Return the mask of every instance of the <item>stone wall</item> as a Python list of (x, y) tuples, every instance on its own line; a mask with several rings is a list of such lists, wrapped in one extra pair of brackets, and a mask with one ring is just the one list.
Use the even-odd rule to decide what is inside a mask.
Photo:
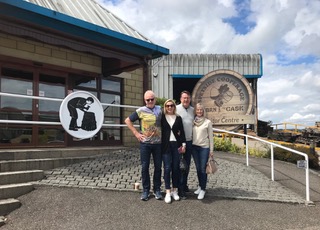
[[(124, 77), (124, 97), (123, 104), (126, 105), (138, 106), (139, 107), (144, 105), (143, 102), (143, 94), (144, 96), (143, 87), (143, 70), (142, 68), (132, 72)], [(126, 126), (123, 130), (123, 144), (126, 146), (130, 146), (135, 147), (139, 146), (139, 144), (137, 140), (130, 130)], [(124, 118), (122, 122), (124, 123), (124, 119), (130, 115), (130, 114), (136, 110), (135, 108), (126, 108), (122, 111), (124, 111), (123, 116)]]
[(54, 46), (39, 42), (2, 33), (0, 33), (0, 55), (3, 55), (32, 61), (36, 62), (49, 64), (73, 69), (86, 71), (94, 73), (101, 73), (101, 57), (68, 49)]

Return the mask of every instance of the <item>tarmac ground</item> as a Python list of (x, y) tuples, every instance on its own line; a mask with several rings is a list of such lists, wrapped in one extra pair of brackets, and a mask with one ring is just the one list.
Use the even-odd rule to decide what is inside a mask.
[[(140, 201), (140, 191), (134, 190), (134, 183), (140, 182), (140, 172), (139, 151), (135, 149), (118, 151), (92, 160), (46, 171), (46, 178), (35, 183), (37, 188), (32, 192), (20, 197), (22, 206), (8, 215), (6, 224), (0, 229), (47, 229), (148, 229), (307, 229), (320, 229), (320, 172), (310, 170), (310, 202), (306, 202), (305, 171), (290, 163), (275, 161), (275, 181), (270, 180), (270, 159), (249, 157), (249, 167), (245, 163), (245, 156), (221, 152), (215, 152), (219, 169), (217, 173), (209, 176), (206, 197), (201, 201), (191, 192), (186, 200), (174, 201), (170, 204), (157, 200), (152, 195), (148, 201)], [(188, 182), (190, 190), (194, 191), (197, 187), (196, 172), (192, 161)]]

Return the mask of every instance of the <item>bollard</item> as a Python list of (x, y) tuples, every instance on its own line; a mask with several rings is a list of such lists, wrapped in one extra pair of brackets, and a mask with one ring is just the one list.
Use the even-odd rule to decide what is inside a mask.
[(315, 140), (313, 139), (311, 139), (310, 144), (310, 154), (315, 155)]

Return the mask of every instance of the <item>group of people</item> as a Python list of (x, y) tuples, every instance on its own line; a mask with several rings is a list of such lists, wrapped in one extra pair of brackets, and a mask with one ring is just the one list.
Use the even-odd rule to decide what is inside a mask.
[[(139, 108), (124, 120), (125, 122), (140, 143), (140, 156), (142, 176), (142, 190), (141, 200), (147, 201), (150, 195), (151, 185), (149, 169), (151, 157), (152, 156), (154, 165), (153, 186), (153, 191), (154, 195), (157, 200), (163, 200), (161, 189), (162, 163), (163, 163), (163, 177), (165, 185), (165, 195), (164, 199), (166, 203), (171, 203), (172, 198), (177, 201), (181, 199), (186, 199), (186, 193), (190, 192), (187, 184), (191, 160), (193, 156), (197, 172), (199, 186), (194, 192), (199, 200), (203, 199), (205, 195), (207, 182), (206, 165), (209, 155), (213, 156), (213, 141), (212, 122), (205, 117), (205, 113), (203, 105), (199, 103), (195, 105), (195, 109), (191, 105), (191, 96), (190, 92), (186, 91), (181, 92), (180, 99), (180, 104), (176, 105), (175, 101), (171, 99), (166, 100), (162, 108), (156, 104), (156, 98), (153, 91), (149, 90), (144, 93), (144, 100), (146, 105)], [(187, 170), (182, 173), (179, 166), (182, 153), (187, 165)], [(135, 129), (134, 122), (140, 120), (140, 130)]]

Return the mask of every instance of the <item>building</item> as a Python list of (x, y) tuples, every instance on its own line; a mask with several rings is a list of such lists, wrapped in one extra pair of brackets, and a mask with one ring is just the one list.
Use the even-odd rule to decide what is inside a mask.
[[(181, 90), (193, 91), (200, 78), (213, 71), (220, 70), (227, 70), (234, 71), (247, 79), (254, 93), (254, 101), (253, 110), (257, 112), (257, 81), (262, 75), (262, 56), (258, 54), (169, 54), (169, 50), (155, 44), (93, 0), (61, 0), (57, 1), (45, 0), (0, 0), (0, 148), (68, 147), (77, 146), (133, 145), (138, 144), (130, 131), (122, 126), (124, 118), (135, 110), (127, 106), (143, 106), (143, 93), (148, 89), (153, 89), (158, 97), (173, 98), (178, 102)], [(103, 105), (105, 122), (101, 130), (92, 138), (81, 140), (68, 135), (59, 123), (59, 108), (62, 101), (71, 91), (88, 91), (98, 98)]]
[[(63, 98), (71, 92), (82, 90), (90, 92), (97, 97), (104, 106), (105, 124), (121, 124), (124, 119), (133, 109), (113, 106), (114, 104), (139, 106), (143, 104), (143, 92), (151, 87), (148, 62), (153, 59), (169, 54), (169, 50), (155, 44), (93, 0), (61, 0), (57, 1), (45, 0), (0, 0), (0, 148), (18, 148), (84, 146), (115, 145), (128, 144), (134, 141), (132, 135), (127, 135), (128, 131), (120, 126), (105, 126), (92, 138), (79, 141), (66, 133), (59, 123), (59, 107)], [(10, 119), (19, 122), (10, 123)], [(47, 98), (52, 100), (43, 100)]]
[[(180, 96), (180, 92), (187, 90), (195, 96), (198, 84), (211, 74), (226, 74), (230, 77), (234, 75), (238, 76), (239, 84), (243, 84), (244, 88), (244, 91), (250, 91), (248, 94), (247, 99), (236, 106), (231, 107), (229, 106), (224, 108), (228, 110), (223, 113), (211, 113), (212, 117), (226, 116), (231, 114), (231, 110), (242, 106), (246, 108), (243, 112), (234, 112), (233, 115), (237, 116), (248, 115), (250, 114), (255, 116), (254, 127), (250, 127), (257, 132), (258, 114), (257, 109), (258, 100), (257, 95), (257, 85), (258, 79), (262, 77), (263, 73), (262, 62), (262, 56), (259, 54), (171, 54), (152, 60), (152, 87), (154, 91), (159, 97), (168, 98), (174, 98), (179, 104)], [(231, 125), (221, 126), (221, 124), (216, 127), (224, 129), (227, 128), (236, 129), (238, 125), (234, 127)], [(212, 111), (217, 109), (212, 107), (207, 109)], [(228, 103), (234, 102), (232, 104), (238, 103), (233, 100)], [(213, 100), (209, 98), (209, 104)], [(245, 85), (249, 85), (246, 89)], [(214, 125), (215, 127), (215, 122), (212, 121)], [(232, 88), (232, 83), (230, 89)]]

